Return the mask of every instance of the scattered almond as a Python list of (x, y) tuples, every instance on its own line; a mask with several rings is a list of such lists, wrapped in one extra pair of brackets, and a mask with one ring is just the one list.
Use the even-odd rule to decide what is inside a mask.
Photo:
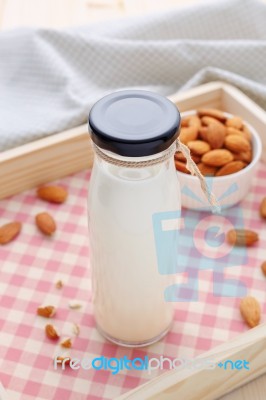
[(60, 344), (62, 347), (67, 348), (71, 348), (72, 346), (72, 342), (70, 338), (67, 338), (63, 340)]
[(244, 298), (243, 298), (240, 303), (240, 311), (243, 318), (247, 325), (252, 328), (256, 326), (260, 323), (261, 316), (261, 312), (259, 303), (258, 302), (254, 297), (249, 296)]
[(211, 117), (223, 122), (226, 121), (227, 118), (223, 112), (219, 110), (215, 109), (210, 109), (210, 108), (208, 109), (199, 109), (198, 112), (197, 112), (200, 117), (202, 117), (206, 116)]
[(63, 287), (63, 283), (62, 280), (58, 280), (55, 285), (57, 289), (61, 289)]
[(47, 318), (51, 318), (55, 315), (56, 311), (55, 307), (50, 305), (42, 307), (38, 307), (37, 312), (38, 315)]
[(264, 197), (261, 202), (260, 207), (260, 214), (262, 218), (266, 219), (266, 197)]
[(59, 339), (59, 335), (55, 327), (51, 324), (47, 324), (45, 328), (45, 332), (47, 337), (52, 340), (57, 340)]
[(83, 305), (74, 301), (70, 301), (69, 304), (69, 308), (72, 309), (77, 310), (81, 308), (82, 306)]
[(65, 366), (69, 366), (69, 365), (71, 361), (71, 359), (69, 355), (61, 355), (63, 356), (59, 356), (55, 359), (57, 363), (57, 364), (62, 365), (63, 370)]
[(226, 125), (227, 127), (231, 127), (237, 129), (241, 129), (243, 125), (243, 120), (239, 117), (235, 116), (226, 120)]
[(238, 135), (227, 135), (224, 142), (225, 147), (229, 150), (236, 153), (250, 151), (251, 147), (250, 144), (245, 138)]
[(266, 276), (266, 261), (264, 261), (261, 265), (261, 269), (264, 275)]
[(220, 167), (232, 161), (233, 161), (233, 157), (232, 153), (228, 150), (224, 149), (216, 149), (210, 151), (203, 155), (202, 160), (203, 163), (212, 166), (216, 167)]
[(193, 141), (189, 141), (187, 144), (188, 148), (190, 149), (193, 154), (198, 155), (202, 155), (206, 153), (210, 150), (210, 146), (209, 143), (205, 142), (201, 140), (197, 140)]
[(218, 176), (222, 176), (227, 175), (238, 172), (239, 171), (246, 167), (247, 164), (241, 161), (233, 161), (228, 163), (219, 169), (215, 175)]
[(80, 333), (80, 328), (78, 324), (74, 323), (73, 326), (72, 330), (75, 336), (78, 336)]
[(42, 186), (44, 187), (40, 187), (37, 191), (37, 194), (40, 199), (53, 203), (55, 203), (59, 204), (64, 202), (67, 198), (68, 194), (65, 188), (64, 188), (60, 186)]
[(256, 243), (259, 239), (259, 237), (257, 233), (253, 231), (244, 229), (234, 229), (227, 232), (227, 240), (229, 244), (236, 246), (248, 247), (251, 246)]
[(45, 235), (50, 236), (56, 231), (56, 224), (53, 218), (50, 214), (46, 212), (42, 212), (42, 213), (37, 214), (35, 218), (36, 224), (40, 231), (45, 234)]
[(1, 227), (0, 228), (0, 244), (3, 245), (4, 245), (10, 242), (16, 238), (19, 234), (21, 230), (22, 226), (23, 225), (19, 222), (13, 222), (6, 224)]

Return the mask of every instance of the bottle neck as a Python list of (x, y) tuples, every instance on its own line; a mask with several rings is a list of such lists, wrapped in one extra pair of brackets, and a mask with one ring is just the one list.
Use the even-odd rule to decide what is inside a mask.
[(116, 166), (128, 168), (143, 168), (155, 165), (160, 164), (172, 158), (175, 153), (176, 149), (176, 142), (174, 142), (168, 149), (160, 153), (155, 154), (150, 156), (140, 157), (125, 157), (111, 152), (103, 149), (94, 144), (94, 148), (95, 152), (99, 159)]

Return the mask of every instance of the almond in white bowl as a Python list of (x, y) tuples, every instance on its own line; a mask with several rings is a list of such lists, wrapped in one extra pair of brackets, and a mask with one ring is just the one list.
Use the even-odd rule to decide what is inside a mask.
[[(189, 140), (185, 143), (190, 148), (192, 156), (197, 156), (197, 164), (202, 174), (204, 175), (207, 182), (218, 199), (222, 209), (233, 206), (242, 200), (248, 194), (258, 164), (262, 153), (262, 146), (260, 138), (255, 129), (246, 121), (239, 117), (219, 110), (207, 109), (201, 110), (193, 110), (182, 113), (182, 124), (180, 137), (182, 141), (182, 128), (189, 126), (189, 120), (193, 115), (193, 122), (197, 117), (197, 134), (194, 133), (192, 146)], [(179, 161), (176, 165), (177, 173), (181, 188), (181, 192), (182, 206), (191, 209), (197, 209), (210, 210), (210, 206), (200, 186), (200, 183), (197, 177), (191, 175), (184, 169), (186, 162)], [(176, 155), (175, 159), (182, 159)]]

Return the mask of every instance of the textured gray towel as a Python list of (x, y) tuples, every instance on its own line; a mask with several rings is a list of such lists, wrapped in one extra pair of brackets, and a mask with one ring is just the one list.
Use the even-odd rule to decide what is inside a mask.
[(0, 149), (4, 150), (78, 125), (86, 121), (90, 107), (101, 96), (115, 90), (125, 88), (140, 88), (156, 91), (167, 96), (179, 90), (214, 80), (222, 80), (235, 85), (245, 92), (266, 109), (266, 4), (255, 0), (230, 0), (204, 4), (138, 18), (61, 31), (40, 29), (34, 30), (17, 30), (0, 33)]

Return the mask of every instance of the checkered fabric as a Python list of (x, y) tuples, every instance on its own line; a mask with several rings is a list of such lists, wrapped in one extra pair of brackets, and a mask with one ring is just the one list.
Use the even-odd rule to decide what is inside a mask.
[[(120, 358), (126, 355), (130, 358), (149, 356), (154, 357), (162, 355), (172, 358), (181, 357), (191, 358), (243, 332), (247, 329), (242, 320), (238, 309), (239, 298), (214, 297), (212, 271), (206, 270), (199, 271), (198, 279), (199, 287), (199, 301), (177, 303), (174, 324), (170, 333), (160, 342), (143, 349), (129, 349), (121, 348), (108, 342), (100, 336), (95, 327), (91, 302), (91, 281), (90, 276), (86, 202), (89, 173), (85, 171), (78, 174), (61, 180), (61, 184), (69, 189), (69, 197), (66, 203), (61, 205), (48, 204), (36, 198), (35, 191), (31, 190), (0, 202), (0, 225), (17, 219), (23, 223), (22, 232), (16, 240), (0, 248), (0, 380), (7, 392), (7, 399), (12, 400), (54, 399), (75, 400), (110, 400), (158, 375), (158, 370), (149, 375), (147, 371), (125, 371), (113, 376), (110, 371), (82, 370), (54, 370), (52, 360), (54, 355), (60, 352), (59, 347), (44, 336), (44, 327), (48, 320), (36, 315), (36, 308), (42, 304), (51, 304), (57, 306), (57, 313), (52, 321), (63, 335), (73, 337), (73, 348), (70, 356), (79, 358), (103, 356)], [(226, 271), (227, 277), (240, 277), (248, 287), (248, 293), (258, 299), (262, 307), (262, 320), (265, 321), (266, 307), (266, 280), (260, 269), (260, 265), (266, 258), (266, 222), (261, 219), (258, 213), (260, 199), (265, 196), (266, 172), (266, 165), (260, 165), (253, 183), (252, 190), (242, 204), (244, 211), (245, 226), (260, 233), (260, 243), (248, 250), (248, 265), (232, 267)], [(42, 235), (37, 229), (34, 222), (34, 215), (45, 210), (50, 212), (57, 221), (58, 229), (54, 237), (50, 238)], [(81, 310), (69, 309), (68, 304), (72, 299), (82, 304)], [(80, 336), (72, 336), (72, 323), (80, 324)], [(60, 278), (64, 284), (63, 289), (57, 289), (54, 284)], [(185, 280), (184, 276), (177, 277), (180, 283)], [(197, 257), (194, 263), (200, 263)]]
[(0, 151), (14, 147), (85, 123), (92, 104), (101, 97), (115, 90), (133, 88), (150, 90), (166, 95), (211, 81), (220, 80), (230, 83), (238, 87), (260, 105), (266, 109), (266, 77), (265, 70), (266, 48), (266, 3), (255, 0), (225, 0), (209, 2), (135, 18), (128, 19), (65, 30), (32, 29), (23, 29), (0, 33)]

